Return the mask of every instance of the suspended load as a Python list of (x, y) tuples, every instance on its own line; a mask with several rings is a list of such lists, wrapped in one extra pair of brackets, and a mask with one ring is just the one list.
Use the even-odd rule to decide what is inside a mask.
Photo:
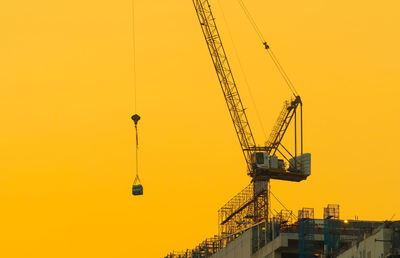
[(143, 187), (140, 181), (138, 170), (138, 131), (137, 126), (139, 119), (140, 121), (140, 117), (137, 113), (130, 118), (134, 121), (135, 126), (136, 138), (136, 176), (132, 186), (132, 195), (143, 195)]
[[(143, 187), (140, 183), (140, 181), (138, 177), (136, 177), (132, 187), (132, 194), (135, 195), (143, 195)], [(139, 184), (136, 184), (136, 179), (138, 180)]]

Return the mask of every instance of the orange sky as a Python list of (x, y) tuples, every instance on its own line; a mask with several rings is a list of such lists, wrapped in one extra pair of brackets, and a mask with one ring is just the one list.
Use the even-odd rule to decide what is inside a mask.
[[(0, 45), (1, 132), (0, 193), (2, 209), (1, 216), (0, 257), (160, 257), (173, 250), (189, 248), (217, 232), (217, 210), (249, 183), (242, 155), (191, 1), (136, 1), (138, 113), (143, 117), (140, 123), (140, 172), (145, 194), (141, 197), (131, 196), (131, 187), (134, 176), (134, 133), (131, 118), (133, 111), (131, 12), (131, 1), (77, 1), (77, 0), (2, 1), (0, 11), (1, 36)], [(315, 207), (316, 217), (322, 217), (322, 208), (329, 203), (341, 204), (341, 217), (377, 220), (400, 219), (399, 190), (400, 174), (397, 164), (400, 142), (399, 95), (400, 71), (399, 0), (367, 1), (310, 1), (244, 1), (301, 95), (304, 103), (305, 151), (312, 153), (313, 161), (312, 176), (303, 183), (272, 182), (272, 190), (287, 207), (296, 211), (303, 207)], [(269, 133), (284, 101), (290, 94), (235, 1), (220, 0), (232, 32), (265, 132), (260, 125), (237, 61), (217, 0), (212, 0), (216, 18), (257, 142), (261, 144)]]

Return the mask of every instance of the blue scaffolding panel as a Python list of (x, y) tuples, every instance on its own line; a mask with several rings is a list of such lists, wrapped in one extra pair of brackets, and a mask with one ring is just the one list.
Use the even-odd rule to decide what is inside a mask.
[(310, 258), (314, 256), (315, 249), (314, 244), (314, 230), (315, 226), (314, 215), (314, 209), (312, 208), (304, 208), (301, 210), (299, 210), (298, 220), (299, 228), (298, 232), (299, 236), (299, 257), (302, 258)]

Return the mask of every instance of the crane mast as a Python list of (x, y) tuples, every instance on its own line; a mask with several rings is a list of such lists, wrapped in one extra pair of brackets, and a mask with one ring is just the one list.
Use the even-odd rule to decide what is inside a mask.
[(253, 135), (238, 90), (221, 39), (208, 0), (193, 0), (198, 19), (201, 25), (201, 28), (209, 50), (224, 96), (236, 132), (247, 164), (248, 173), (251, 173), (252, 169), (251, 162), (251, 156), (257, 149)]

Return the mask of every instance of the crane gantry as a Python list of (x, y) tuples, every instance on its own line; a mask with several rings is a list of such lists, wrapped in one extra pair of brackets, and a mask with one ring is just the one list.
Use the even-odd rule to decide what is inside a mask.
[[(310, 154), (303, 154), (302, 100), (297, 94), (294, 99), (286, 102), (266, 144), (262, 146), (257, 146), (228, 60), (211, 8), (209, 0), (192, 0), (220, 85), (246, 162), (247, 173), (252, 179), (251, 184), (219, 210), (220, 216), (219, 222), (221, 234), (231, 234), (249, 224), (259, 222), (264, 220), (268, 221), (269, 198), (268, 191), (268, 186), (270, 179), (274, 179), (299, 182), (306, 179), (310, 173)], [(295, 124), (295, 149), (293, 154), (282, 144), (282, 140), (292, 120)], [(300, 105), (300, 137), (298, 137), (297, 124), (297, 110)], [(297, 154), (297, 141), (300, 141), (301, 151), (299, 157)], [(278, 159), (277, 153), (289, 163), (287, 170), (283, 159)], [(269, 46), (264, 42), (264, 47), (268, 50)]]

